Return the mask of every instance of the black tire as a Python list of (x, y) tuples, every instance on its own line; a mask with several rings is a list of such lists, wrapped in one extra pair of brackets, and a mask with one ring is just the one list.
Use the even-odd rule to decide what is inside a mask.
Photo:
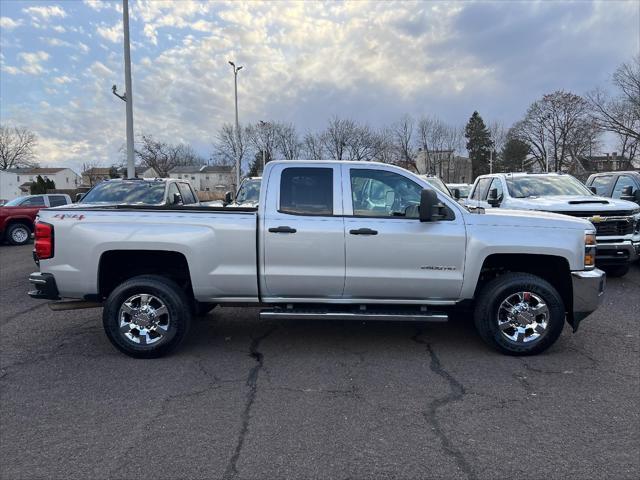
[[(122, 283), (112, 291), (105, 303), (103, 313), (103, 325), (108, 338), (115, 347), (125, 354), (135, 358), (157, 358), (165, 355), (177, 347), (187, 335), (192, 320), (191, 304), (184, 291), (173, 281), (165, 277), (157, 275), (140, 275), (132, 278)], [(143, 345), (134, 341), (121, 332), (120, 323), (120, 310), (124, 302), (138, 294), (145, 294), (154, 296), (167, 307), (168, 315), (166, 335), (153, 335), (153, 343)], [(134, 329), (126, 333), (131, 334), (135, 339)], [(137, 337), (143, 344), (142, 339)]]
[(207, 315), (218, 305), (215, 303), (202, 302), (194, 301), (194, 305), (193, 310), (195, 317), (203, 317)]
[[(548, 282), (541, 278), (532, 274), (515, 272), (505, 274), (487, 283), (482, 289), (476, 300), (474, 318), (477, 331), (483, 340), (492, 347), (504, 354), (521, 356), (538, 354), (550, 347), (559, 337), (564, 327), (565, 319), (565, 309), (563, 301), (556, 289)], [(546, 329), (538, 338), (525, 343), (508, 339), (498, 327), (498, 311), (502, 302), (510, 296), (522, 291), (530, 292), (538, 296), (545, 302), (549, 312), (549, 316)]]
[(22, 223), (16, 223), (11, 225), (10, 225), (6, 232), (6, 237), (7, 241), (12, 245), (23, 245), (27, 244), (30, 240), (31, 235), (31, 231), (29, 227)]
[(630, 268), (629, 263), (624, 265), (617, 265), (603, 266), (601, 267), (606, 273), (608, 277), (621, 277), (627, 274)]

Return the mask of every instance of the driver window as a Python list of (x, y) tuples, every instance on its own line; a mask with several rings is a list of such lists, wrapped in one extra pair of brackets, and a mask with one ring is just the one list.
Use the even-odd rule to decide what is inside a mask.
[(350, 169), (353, 212), (354, 216), (375, 217), (401, 217), (418, 218), (418, 208), (408, 208), (419, 206), (422, 187), (416, 183), (397, 173), (381, 170), (357, 169)]
[[(168, 190), (167, 199), (167, 203), (170, 205), (174, 204), (174, 195), (176, 194), (180, 195), (180, 193), (176, 184), (177, 183), (171, 183), (169, 186)], [(181, 200), (178, 204), (182, 204)]]

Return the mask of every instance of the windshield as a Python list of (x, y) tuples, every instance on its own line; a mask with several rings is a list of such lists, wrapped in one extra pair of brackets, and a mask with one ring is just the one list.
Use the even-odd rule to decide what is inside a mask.
[(79, 203), (109, 203), (142, 204), (157, 204), (162, 203), (164, 198), (165, 182), (129, 181), (118, 181), (116, 182), (103, 182), (97, 185), (84, 196)]
[(20, 204), (26, 197), (22, 196), (24, 197), (19, 197), (12, 200), (6, 203), (4, 206), (19, 206)]
[(586, 187), (573, 177), (566, 175), (560, 176), (529, 176), (507, 177), (506, 179), (510, 195), (515, 198), (520, 198), (544, 196), (577, 195), (585, 195), (590, 196), (594, 194)]
[(246, 180), (242, 183), (238, 192), (236, 201), (237, 203), (254, 202), (258, 202), (260, 192), (261, 180), (257, 179), (251, 180)]
[(468, 198), (468, 196), (470, 192), (470, 185), (460, 184), (446, 184), (449, 189), (449, 190), (458, 189), (460, 196), (460, 198)]
[(450, 191), (446, 185), (440, 178), (436, 177), (423, 177), (429, 184), (449, 196), (453, 196), (452, 195)]

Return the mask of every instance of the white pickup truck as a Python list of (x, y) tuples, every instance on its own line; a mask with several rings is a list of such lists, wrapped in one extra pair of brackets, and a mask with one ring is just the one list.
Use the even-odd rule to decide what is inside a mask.
[(597, 196), (579, 181), (570, 175), (558, 173), (497, 173), (478, 177), (465, 204), (470, 207), (497, 208), (554, 212), (589, 219), (596, 228), (597, 241), (596, 264), (605, 270), (609, 276), (622, 276), (628, 272), (630, 263), (640, 259), (640, 207), (633, 202)]
[(32, 297), (56, 300), (51, 308), (64, 309), (103, 306), (103, 323), (109, 339), (119, 350), (134, 357), (157, 357), (170, 351), (185, 337), (193, 314), (223, 303), (261, 306), (261, 319), (331, 319), (445, 321), (452, 309), (473, 309), (476, 327), (483, 340), (503, 353), (521, 355), (540, 353), (556, 341), (566, 321), (576, 330), (581, 320), (598, 307), (604, 290), (605, 274), (594, 266), (595, 228), (587, 220), (554, 214), (497, 210), (471, 212), (448, 196), (431, 188), (425, 180), (397, 166), (370, 162), (275, 161), (266, 164), (258, 208), (183, 206), (158, 207), (122, 205), (68, 209), (64, 208), (42, 210), (36, 230), (35, 255), (40, 271), (31, 275)]

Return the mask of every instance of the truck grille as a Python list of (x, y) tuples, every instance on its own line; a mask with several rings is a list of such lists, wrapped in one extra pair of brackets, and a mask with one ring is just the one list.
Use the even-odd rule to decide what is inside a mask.
[(603, 221), (593, 223), (596, 229), (596, 236), (604, 236), (625, 235), (633, 233), (633, 222), (630, 218), (628, 219), (602, 220)]

